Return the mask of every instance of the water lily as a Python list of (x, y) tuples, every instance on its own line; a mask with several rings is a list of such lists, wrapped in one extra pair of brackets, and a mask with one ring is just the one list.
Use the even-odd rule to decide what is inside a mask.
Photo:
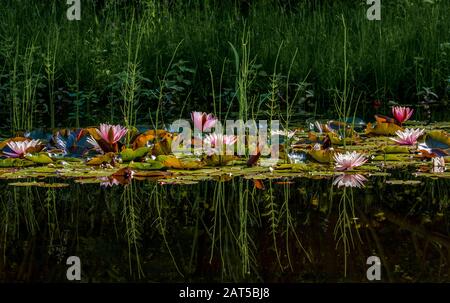
[(224, 151), (223, 147), (225, 147), (230, 146), (235, 144), (237, 140), (237, 137), (233, 135), (227, 135), (212, 133), (214, 134), (208, 134), (204, 140), (203, 142), (206, 147), (206, 151), (207, 155), (218, 154), (222, 151)]
[(414, 111), (414, 110), (408, 107), (407, 107), (396, 106), (392, 107), (392, 112), (395, 119), (401, 124), (406, 121), (410, 119)]
[(97, 132), (104, 141), (112, 145), (113, 144), (117, 143), (118, 141), (124, 137), (127, 132), (126, 128), (120, 125), (100, 124), (99, 129), (96, 130)]
[(407, 129), (403, 131), (400, 130), (396, 131), (396, 133), (398, 137), (396, 138), (392, 138), (390, 139), (401, 145), (413, 145), (417, 144), (417, 142), (418, 138), (424, 134), (424, 129)]
[(335, 163), (335, 169), (339, 171), (342, 171), (354, 168), (363, 165), (366, 161), (367, 163), (367, 158), (363, 155), (359, 153), (354, 151), (355, 152), (338, 153), (334, 154), (333, 159), (334, 157)]
[(7, 145), (11, 150), (11, 152), (5, 152), (4, 150), (3, 154), (11, 158), (20, 158), (24, 156), (30, 149), (34, 149), (39, 145), (42, 143), (38, 140), (26, 140), (24, 141), (16, 141), (18, 142), (12, 141), (7, 143)]
[(192, 120), (194, 124), (194, 127), (202, 132), (211, 128), (217, 123), (218, 119), (216, 118), (211, 114), (207, 114), (203, 112), (192, 112), (191, 115)]
[(368, 181), (367, 180), (363, 175), (359, 174), (341, 174), (336, 176), (333, 182), (333, 185), (337, 185), (338, 188), (343, 186), (346, 187), (355, 187), (359, 188), (364, 187), (364, 182)]

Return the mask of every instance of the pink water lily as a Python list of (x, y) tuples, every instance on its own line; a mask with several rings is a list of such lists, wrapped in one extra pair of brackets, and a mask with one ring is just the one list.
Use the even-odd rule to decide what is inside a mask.
[(24, 156), (30, 148), (31, 149), (35, 148), (42, 143), (38, 140), (26, 140), (24, 141), (16, 141), (18, 142), (12, 141), (7, 143), (7, 146), (13, 151), (11, 152), (3, 152), (3, 154), (11, 158), (20, 158)]
[(346, 187), (355, 187), (359, 188), (364, 187), (364, 182), (368, 181), (367, 180), (363, 175), (359, 174), (341, 174), (337, 176), (336, 176), (333, 182), (333, 185), (337, 185), (338, 188), (343, 186)]
[(112, 145), (113, 144), (117, 143), (120, 139), (124, 137), (127, 132), (126, 128), (120, 125), (100, 124), (99, 129), (96, 130), (97, 132), (103, 140)]
[(405, 131), (398, 130), (396, 133), (398, 137), (396, 138), (392, 138), (390, 139), (401, 145), (413, 145), (417, 144), (417, 141), (419, 137), (423, 135), (424, 131), (424, 129), (408, 129), (404, 130)]
[(338, 153), (334, 154), (335, 165), (335, 169), (339, 171), (342, 171), (354, 168), (363, 165), (366, 161), (367, 163), (367, 158), (363, 155), (354, 151), (354, 152)]
[(395, 119), (401, 124), (406, 121), (410, 119), (413, 114), (414, 110), (408, 107), (407, 107), (396, 106), (392, 107), (392, 113)]
[(214, 134), (208, 134), (204, 140), (203, 142), (205, 146), (206, 152), (208, 155), (217, 154), (224, 150), (225, 147), (233, 145), (237, 141), (237, 137), (233, 135), (227, 135), (212, 133)]
[(191, 115), (192, 120), (194, 124), (194, 127), (202, 132), (211, 128), (216, 124), (218, 120), (212, 114), (208, 114), (200, 112), (192, 112)]

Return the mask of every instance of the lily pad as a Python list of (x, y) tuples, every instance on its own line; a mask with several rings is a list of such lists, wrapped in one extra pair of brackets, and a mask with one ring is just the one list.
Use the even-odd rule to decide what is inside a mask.
[(129, 165), (130, 168), (132, 168), (140, 170), (159, 170), (165, 168), (165, 167), (161, 162), (153, 160), (148, 160), (145, 162), (131, 162)]
[(8, 158), (6, 159), (0, 159), (0, 167), (26, 167), (35, 165), (35, 163), (31, 161), (22, 159), (12, 158)]
[(365, 132), (368, 135), (395, 135), (395, 133), (399, 130), (403, 130), (403, 128), (398, 125), (394, 123), (381, 123), (377, 122), (373, 127), (371, 123), (368, 123)]
[(65, 183), (51, 183), (39, 182), (33, 181), (35, 182), (21, 182), (9, 183), (8, 185), (12, 186), (27, 187), (34, 186), (38, 187), (51, 188), (64, 188), (69, 186), (69, 184)]
[(30, 154), (25, 156), (26, 159), (31, 161), (35, 163), (42, 164), (48, 164), (53, 162), (53, 160), (45, 153), (40, 153), (38, 154)]
[(127, 162), (135, 160), (135, 159), (144, 157), (151, 149), (148, 147), (140, 147), (135, 150), (128, 148), (124, 149), (120, 154), (124, 162)]
[(390, 146), (385, 146), (382, 150), (384, 153), (389, 154), (403, 154), (401, 153), (407, 154), (410, 152), (410, 148), (407, 146), (402, 146), (388, 145)]
[(418, 185), (422, 183), (420, 180), (388, 180), (384, 183), (388, 184), (393, 185)]

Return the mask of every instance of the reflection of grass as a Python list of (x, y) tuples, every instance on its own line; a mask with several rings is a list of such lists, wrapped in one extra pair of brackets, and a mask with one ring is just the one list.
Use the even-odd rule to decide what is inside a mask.
[(140, 259), (139, 251), (141, 236), (141, 227), (139, 214), (139, 210), (136, 206), (136, 193), (134, 189), (134, 185), (132, 183), (124, 187), (124, 189), (121, 198), (123, 202), (123, 219), (125, 219), (126, 229), (126, 234), (128, 245), (129, 260), (129, 264), (130, 274), (132, 274), (132, 270), (131, 251), (134, 247), (138, 277), (145, 276), (141, 266)]
[[(335, 205), (325, 204), (331, 189), (324, 190), (327, 181), (299, 180), (292, 184), (284, 183), (282, 179), (264, 181), (265, 189), (255, 188), (253, 180), (237, 178), (228, 181), (206, 182), (193, 185), (162, 185), (152, 182), (135, 182), (124, 187), (102, 188), (97, 185), (83, 185), (77, 184), (70, 188), (51, 189), (35, 187), (27, 188), (1, 184), (0, 209), (0, 233), (4, 267), (12, 278), (35, 279), (36, 274), (42, 274), (41, 260), (58, 257), (58, 246), (54, 245), (55, 252), (47, 255), (46, 248), (51, 240), (45, 226), (47, 222), (55, 240), (57, 234), (56, 221), (61, 232), (62, 258), (68, 253), (80, 256), (85, 265), (83, 270), (88, 278), (115, 281), (131, 280), (248, 281), (271, 280), (307, 281), (322, 279), (320, 274), (330, 274), (325, 279), (333, 279), (337, 276), (343, 276), (341, 266), (334, 266), (336, 248), (341, 259), (344, 250), (345, 276), (358, 279), (358, 270), (365, 267), (364, 260), (374, 251), (381, 258), (384, 269), (390, 264), (411, 265), (429, 264), (417, 278), (422, 281), (439, 272), (439, 260), (435, 256), (449, 246), (447, 231), (449, 186), (447, 180), (432, 180), (422, 187), (412, 187), (402, 191), (380, 184), (375, 198), (381, 205), (359, 204), (360, 190), (354, 192), (350, 189), (335, 189)], [(318, 229), (318, 220), (328, 212), (330, 218), (338, 217), (334, 230)], [(419, 226), (416, 220), (427, 212), (437, 225)], [(356, 235), (353, 229), (355, 213), (361, 218), (362, 227)], [(384, 213), (387, 223), (372, 219), (373, 210)], [(391, 236), (398, 237), (402, 244), (398, 252), (392, 249)], [(33, 243), (26, 256), (15, 253), (24, 247), (24, 242)], [(420, 254), (420, 259), (405, 259), (404, 255), (415, 251), (414, 244)], [(56, 268), (49, 264), (50, 273), (44, 273), (48, 280), (59, 279), (54, 273)], [(117, 225), (118, 233), (114, 232), (115, 216), (122, 213), (123, 223)], [(31, 272), (19, 273), (13, 266), (18, 263)], [(404, 235), (406, 231), (415, 235), (417, 244)], [(418, 196), (423, 203), (416, 204), (410, 197)], [(364, 245), (359, 245), (358, 234), (365, 237)], [(443, 275), (432, 279), (443, 281), (447, 278)], [(435, 212), (443, 212), (441, 222)], [(449, 264), (443, 254), (442, 263)], [(398, 204), (399, 199), (408, 204)]]
[(291, 196), (290, 189), (291, 184), (283, 184), (283, 200), (281, 205), (275, 201), (275, 195), (272, 181), (269, 181), (269, 189), (265, 197), (266, 204), (265, 206), (266, 212), (262, 216), (267, 216), (270, 226), (270, 233), (272, 237), (273, 244), (276, 257), (279, 267), (283, 272), (284, 268), (281, 258), (281, 252), (277, 243), (281, 240), (279, 236), (284, 237), (285, 247), (285, 252), (289, 268), (292, 270), (294, 269), (292, 263), (291, 257), (290, 236), (294, 237), (296, 243), (300, 249), (305, 255), (307, 259), (311, 262), (311, 257), (302, 244), (295, 229), (295, 224), (289, 206)]
[(165, 188), (160, 188), (156, 183), (150, 196), (150, 202), (154, 202), (157, 216), (154, 222), (161, 235), (163, 239), (164, 244), (168, 251), (175, 267), (178, 273), (183, 277), (184, 276), (177, 264), (176, 260), (173, 254), (168, 242), (166, 233), (167, 229), (167, 223), (166, 218), (162, 215), (164, 215), (163, 209), (167, 206), (163, 203), (167, 202), (166, 198), (167, 196), (165, 193)]
[[(344, 255), (344, 276), (347, 276), (347, 258), (350, 253), (351, 247), (354, 247), (354, 242), (352, 230), (352, 226), (355, 222), (354, 219), (356, 219), (354, 202), (353, 189), (344, 188), (338, 207), (338, 218), (334, 230), (334, 234), (336, 241), (336, 249), (342, 244)], [(357, 228), (356, 230), (358, 237), (360, 236)]]

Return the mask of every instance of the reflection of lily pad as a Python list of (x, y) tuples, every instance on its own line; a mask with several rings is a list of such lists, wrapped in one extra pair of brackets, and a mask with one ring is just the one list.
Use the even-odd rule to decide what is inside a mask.
[(51, 183), (39, 182), (33, 181), (35, 182), (21, 182), (9, 183), (8, 185), (12, 186), (27, 187), (32, 186), (48, 188), (64, 188), (69, 186), (69, 184), (65, 183)]
[(393, 185), (418, 185), (422, 183), (420, 180), (388, 180), (384, 183), (388, 184)]

